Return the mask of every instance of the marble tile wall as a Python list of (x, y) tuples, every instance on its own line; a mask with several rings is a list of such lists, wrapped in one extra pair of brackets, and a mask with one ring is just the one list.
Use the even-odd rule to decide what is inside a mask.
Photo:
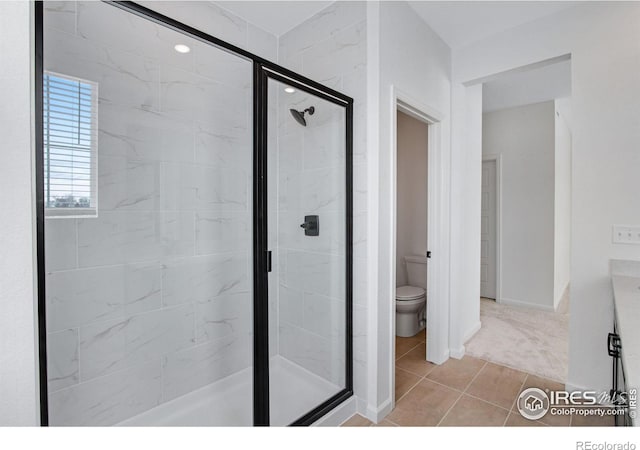
[[(343, 366), (335, 362), (345, 359), (341, 347), (344, 331), (339, 328), (344, 322), (343, 308), (344, 296), (344, 234), (340, 232), (344, 223), (344, 192), (341, 188), (344, 177), (343, 147), (340, 140), (344, 135), (344, 119), (337, 111), (328, 112), (325, 101), (302, 96), (298, 98), (280, 94), (278, 211), (280, 290), (278, 317), (280, 353), (303, 367), (335, 383), (342, 383)], [(366, 300), (367, 226), (366, 89), (366, 6), (364, 2), (336, 2), (279, 38), (279, 64), (354, 97), (354, 265), (353, 269), (354, 297), (354, 381), (356, 396), (366, 400)], [(302, 107), (314, 101), (319, 111), (309, 118), (309, 125), (304, 129), (294, 122), (287, 111), (289, 107)], [(298, 227), (305, 213), (320, 215), (321, 231), (319, 238), (305, 237)]]
[[(52, 425), (111, 425), (250, 366), (252, 357), (251, 198), (252, 146), (251, 63), (100, 2), (45, 2), (45, 69), (98, 82), (99, 89), (98, 218), (49, 219), (45, 222), (46, 250), (50, 418)], [(207, 2), (149, 2), (148, 6), (271, 59), (277, 54), (277, 38)], [(191, 46), (191, 52), (182, 56), (172, 49), (177, 42)]]

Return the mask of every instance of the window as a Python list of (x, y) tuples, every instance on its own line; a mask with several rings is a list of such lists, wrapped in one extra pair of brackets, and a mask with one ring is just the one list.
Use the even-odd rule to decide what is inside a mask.
[(46, 72), (43, 77), (44, 151), (45, 211), (47, 217), (94, 216), (97, 212), (97, 84), (64, 75)]

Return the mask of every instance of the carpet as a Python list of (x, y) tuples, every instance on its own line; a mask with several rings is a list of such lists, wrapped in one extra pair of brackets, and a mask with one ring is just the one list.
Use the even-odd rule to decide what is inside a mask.
[(516, 307), (498, 304), (494, 300), (481, 299), (480, 319), (483, 327), (465, 344), (466, 354), (563, 383), (566, 383), (568, 367), (568, 325), (569, 315), (521, 307)]

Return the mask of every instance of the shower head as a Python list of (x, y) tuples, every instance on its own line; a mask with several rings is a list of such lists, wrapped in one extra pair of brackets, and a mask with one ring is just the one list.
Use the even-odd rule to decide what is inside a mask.
[(313, 115), (316, 109), (312, 106), (303, 111), (299, 111), (295, 109), (290, 109), (291, 114), (297, 122), (303, 126), (306, 126), (306, 121), (304, 117), (307, 112), (309, 115)]

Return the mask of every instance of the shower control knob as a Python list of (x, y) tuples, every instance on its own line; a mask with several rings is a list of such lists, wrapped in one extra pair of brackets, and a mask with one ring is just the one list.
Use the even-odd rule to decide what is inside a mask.
[(305, 230), (305, 236), (319, 236), (319, 216), (315, 215), (311, 215), (306, 217), (305, 215), (304, 222), (299, 226)]

